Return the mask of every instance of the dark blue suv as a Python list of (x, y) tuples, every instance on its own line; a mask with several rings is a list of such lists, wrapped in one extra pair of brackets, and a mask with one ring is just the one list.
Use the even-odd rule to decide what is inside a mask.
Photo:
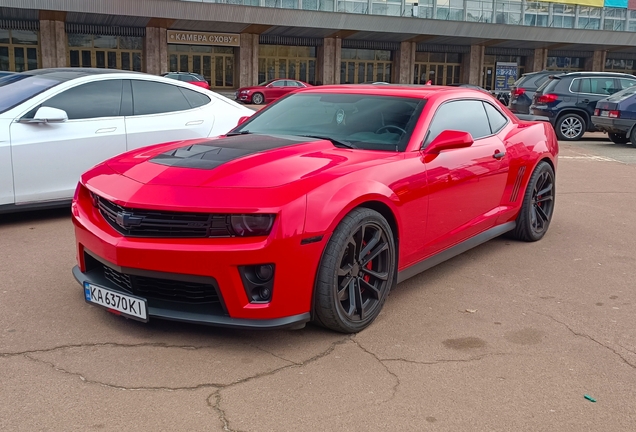
[(623, 89), (636, 85), (636, 77), (629, 74), (605, 72), (573, 72), (553, 76), (538, 89), (534, 95), (530, 110), (533, 115), (549, 117), (559, 139), (569, 141), (580, 140), (585, 132), (596, 130), (592, 120), (597, 102)]

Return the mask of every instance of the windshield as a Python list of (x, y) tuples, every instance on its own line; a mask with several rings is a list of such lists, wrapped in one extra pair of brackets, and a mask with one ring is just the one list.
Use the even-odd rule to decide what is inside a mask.
[(45, 78), (41, 76), (37, 76), (22, 74), (17, 74), (4, 77), (0, 81), (0, 93), (3, 97), (0, 97), (0, 114), (5, 112), (10, 109), (40, 93), (53, 87), (61, 83), (59, 80)]
[(275, 80), (270, 80), (262, 82), (261, 83), (257, 85), (259, 86), (266, 86), (273, 82)]
[(395, 151), (404, 151), (425, 103), (425, 99), (359, 94), (341, 94), (297, 93), (283, 99), (260, 112), (231, 132), (232, 135), (241, 133), (306, 136), (317, 136), (337, 142), (347, 143), (356, 148), (365, 149)]

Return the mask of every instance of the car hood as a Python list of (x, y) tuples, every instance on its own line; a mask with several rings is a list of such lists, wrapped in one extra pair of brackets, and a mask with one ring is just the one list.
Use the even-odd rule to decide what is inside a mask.
[(156, 146), (122, 154), (106, 162), (113, 171), (142, 184), (162, 186), (177, 186), (207, 188), (272, 188), (307, 181), (323, 183), (352, 171), (379, 164), (397, 156), (396, 152), (338, 148), (327, 140), (290, 136), (252, 135), (238, 135), (229, 137), (172, 143)]

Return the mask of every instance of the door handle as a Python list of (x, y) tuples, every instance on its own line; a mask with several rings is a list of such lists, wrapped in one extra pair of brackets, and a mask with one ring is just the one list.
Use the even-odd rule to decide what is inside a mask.
[(506, 153), (498, 150), (493, 154), (493, 158), (497, 159), (498, 160), (504, 157)]
[(112, 127), (110, 128), (105, 128), (99, 129), (94, 133), (99, 134), (104, 133), (108, 133), (116, 131), (117, 127)]
[(198, 120), (196, 121), (191, 121), (186, 123), (186, 126), (193, 126), (203, 124), (204, 120)]

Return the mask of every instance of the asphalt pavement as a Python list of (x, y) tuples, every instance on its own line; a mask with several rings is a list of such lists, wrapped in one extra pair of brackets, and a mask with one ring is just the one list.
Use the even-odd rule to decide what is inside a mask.
[(357, 335), (345, 336), (312, 326), (293, 331), (239, 331), (151, 320), (147, 325), (118, 317), (84, 303), (81, 289), (70, 274), (75, 261), (73, 232), (68, 210), (0, 216), (0, 430), (15, 431), (55, 430), (322, 431), (636, 431), (636, 252), (636, 190), (636, 147), (614, 145), (596, 134), (579, 143), (562, 144), (557, 173), (556, 212), (547, 236), (538, 243), (522, 243), (500, 237), (396, 286), (375, 324)]

